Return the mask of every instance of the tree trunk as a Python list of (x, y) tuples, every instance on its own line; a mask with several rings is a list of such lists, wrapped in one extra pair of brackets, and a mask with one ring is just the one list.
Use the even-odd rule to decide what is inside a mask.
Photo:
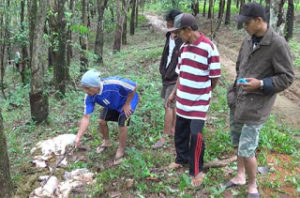
[(135, 27), (139, 26), (138, 25), (138, 20), (139, 6), (139, 0), (136, 0), (136, 9), (135, 18), (136, 16), (135, 23)]
[(227, 0), (226, 17), (225, 15), (225, 25), (226, 25), (230, 24), (231, 12), (231, 0)]
[(266, 4), (265, 9), (267, 19), (268, 25), (270, 21), (270, 0), (265, 0)]
[(245, 0), (240, 0), (240, 4), (239, 15), (241, 13), (241, 9), (245, 3)]
[(291, 38), (293, 37), (293, 33), (294, 21), (294, 1), (292, 0), (288, 0), (288, 4), (287, 17), (286, 15), (287, 20), (286, 25), (286, 32), (285, 37), (287, 41)]
[(57, 92), (56, 96), (59, 98), (63, 97), (65, 94), (65, 87), (67, 76), (69, 76), (66, 72), (66, 66), (67, 62), (66, 57), (66, 22), (65, 18), (64, 9), (65, 0), (49, 0), (49, 5), (52, 12), (50, 13), (56, 13), (54, 14), (50, 14), (49, 17), (49, 21), (50, 33), (53, 37), (52, 40), (52, 44), (53, 48), (52, 49), (51, 54), (53, 65), (54, 80), (55, 88)]
[(206, 4), (207, 0), (204, 0), (203, 8), (203, 12), (202, 16), (205, 17), (206, 13)]
[(216, 34), (216, 33), (219, 29), (221, 25), (224, 13), (225, 1), (226, 0), (220, 0), (219, 8), (219, 12), (218, 21), (217, 25), (212, 35), (212, 38), (215, 38)]
[(48, 113), (48, 98), (47, 94), (43, 92), (44, 84), (43, 79), (44, 73), (45, 59), (44, 61), (45, 54), (43, 53), (45, 50), (43, 37), (44, 29), (45, 19), (47, 12), (48, 4), (47, 6), (47, 1), (43, 0), (33, 0), (31, 3), (31, 7), (30, 14), (31, 12), (30, 33), (31, 37), (30, 41), (31, 51), (30, 50), (31, 57), (30, 61), (31, 71), (31, 87), (30, 98), (31, 116), (34, 121), (39, 122), (46, 120)]
[[(27, 84), (29, 81), (28, 77), (26, 75), (26, 71), (28, 63), (28, 59), (29, 59), (28, 55), (27, 46), (25, 42), (23, 42), (21, 48), (21, 58), (19, 71), (20, 71), (21, 78), (23, 85)], [(20, 23), (21, 31), (23, 32), (25, 31), (24, 24), (24, 19), (25, 1), (27, 0), (21, 0), (21, 6), (20, 19)]]
[(109, 6), (109, 8), (111, 15), (111, 22), (114, 23), (115, 22), (114, 11), (112, 6)]
[(213, 7), (213, 0), (209, 0), (209, 5), (208, 14), (208, 18), (211, 19), (214, 17), (212, 15), (214, 14), (212, 13)]
[(199, 13), (199, 0), (193, 0), (195, 1), (191, 3), (192, 10), (192, 14), (193, 16), (197, 16)]
[(97, 6), (98, 16), (97, 30), (95, 44), (94, 53), (98, 56), (97, 63), (101, 64), (102, 66), (103, 62), (103, 55), (104, 37), (104, 29), (103, 25), (104, 19), (104, 12), (107, 6), (108, 0), (98, 0)]
[(272, 0), (270, 6), (270, 20), (269, 25), (278, 33), (283, 36), (284, 31), (284, 27), (285, 23), (283, 7), (284, 3), (284, 0)]
[(11, 180), (10, 171), (9, 159), (8, 157), (6, 139), (3, 124), (3, 120), (1, 110), (0, 108), (0, 197), (3, 198), (10, 198), (12, 194), (13, 190), (13, 185)]
[(122, 35), (122, 44), (125, 45), (127, 44), (127, 14), (125, 14), (125, 17), (123, 22)]
[(221, 19), (223, 16), (224, 11), (225, 7), (225, 0), (220, 0), (219, 2), (219, 6), (218, 19)]
[(130, 20), (130, 35), (134, 35), (135, 27), (135, 18), (136, 8), (136, 4), (137, 0), (133, 0), (132, 3), (131, 17)]
[[(67, 44), (66, 61), (66, 75), (70, 74), (69, 73), (69, 69), (71, 62), (72, 56), (73, 58), (72, 41), (72, 34), (71, 27), (73, 23), (74, 7), (74, 0), (70, 0), (69, 9), (69, 10), (72, 14), (71, 18), (69, 19), (70, 21), (68, 26), (67, 29), (66, 37), (67, 37)], [(70, 76), (66, 76), (66, 79), (70, 79)]]
[[(86, 51), (87, 49), (88, 51), (88, 43), (87, 34), (85, 33), (81, 34), (80, 35), (80, 43), (81, 47), (80, 54), (80, 72), (82, 73), (87, 71), (88, 64), (88, 60), (85, 55)], [(86, 0), (82, 0), (82, 26), (87, 27), (88, 27), (88, 23), (87, 8), (88, 1)]]
[(122, 33), (122, 29), (126, 14), (126, 12), (128, 9), (128, 4), (129, 6), (128, 0), (122, 0), (122, 14), (121, 11), (121, 2), (119, 1), (114, 2), (116, 3), (117, 20), (116, 24), (115, 37), (113, 48), (113, 52), (115, 53), (121, 49)]
[(240, 0), (236, 0), (236, 7), (238, 10), (239, 6)]

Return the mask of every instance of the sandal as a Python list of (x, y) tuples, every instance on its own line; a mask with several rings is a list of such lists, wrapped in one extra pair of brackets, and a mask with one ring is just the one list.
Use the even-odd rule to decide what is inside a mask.
[(106, 146), (103, 144), (99, 146), (96, 148), (96, 153), (100, 154), (101, 153), (102, 153), (109, 147), (111, 146)]
[(165, 143), (166, 142), (164, 142), (160, 140), (156, 142), (152, 147), (153, 149), (157, 149), (163, 147)]
[(113, 165), (118, 165), (123, 161), (124, 155), (124, 154), (118, 157), (115, 157), (113, 163)]

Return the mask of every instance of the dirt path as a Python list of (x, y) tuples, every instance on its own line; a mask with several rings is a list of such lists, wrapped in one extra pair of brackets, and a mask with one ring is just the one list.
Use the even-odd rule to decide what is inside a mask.
[[(277, 98), (274, 106), (272, 112), (278, 116), (282, 122), (287, 124), (297, 129), (300, 129), (300, 71), (296, 69), (296, 76), (295, 81), (291, 87), (285, 91), (279, 94)], [(234, 79), (236, 74), (235, 71), (235, 62), (237, 58), (238, 52), (239, 47), (244, 36), (242, 35), (238, 37), (232, 33), (233, 29), (221, 27), (220, 32), (218, 32), (217, 38), (215, 42), (217, 45), (220, 52), (221, 59), (221, 63), (223, 67), (224, 71), (230, 79)], [(151, 29), (154, 31), (159, 31), (166, 32), (167, 30), (163, 18), (153, 14), (145, 13), (147, 19), (151, 25)], [(199, 21), (204, 21), (204, 23), (200, 25), (200, 30), (209, 30), (209, 22), (205, 22), (202, 17)], [(202, 31), (206, 34), (208, 32)], [(232, 43), (233, 40), (236, 43)]]

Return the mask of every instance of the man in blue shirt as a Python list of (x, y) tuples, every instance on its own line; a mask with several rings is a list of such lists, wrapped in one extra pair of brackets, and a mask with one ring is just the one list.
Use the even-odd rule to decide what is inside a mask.
[(84, 114), (80, 122), (80, 124), (76, 139), (75, 140), (75, 147), (79, 146), (81, 137), (86, 130), (88, 126), (90, 119), (90, 114), (94, 111), (94, 107), (96, 103), (102, 106), (103, 110), (100, 115), (99, 126), (101, 132), (104, 140), (102, 144), (97, 148), (96, 152), (99, 153), (103, 152), (106, 148), (112, 146), (112, 145), (109, 139), (109, 132), (107, 122), (112, 121), (118, 122), (120, 130), (119, 137), (119, 145), (114, 160), (114, 164), (120, 164), (125, 151), (126, 143), (128, 132), (127, 127), (129, 124), (130, 117), (133, 113), (138, 103), (138, 96), (136, 92), (136, 83), (129, 80), (118, 77), (111, 77), (100, 79), (100, 73), (95, 70), (90, 70), (83, 75), (81, 80), (81, 84), (86, 94), (84, 101), (85, 106), (84, 110)]

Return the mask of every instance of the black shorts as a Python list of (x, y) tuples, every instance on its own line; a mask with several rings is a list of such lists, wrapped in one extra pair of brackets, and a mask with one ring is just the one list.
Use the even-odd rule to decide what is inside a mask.
[(107, 121), (111, 121), (118, 122), (118, 125), (121, 127), (125, 126), (129, 126), (130, 120), (130, 118), (127, 118), (124, 112), (121, 113), (115, 110), (110, 109), (108, 108), (104, 108), (100, 115), (100, 119)]

